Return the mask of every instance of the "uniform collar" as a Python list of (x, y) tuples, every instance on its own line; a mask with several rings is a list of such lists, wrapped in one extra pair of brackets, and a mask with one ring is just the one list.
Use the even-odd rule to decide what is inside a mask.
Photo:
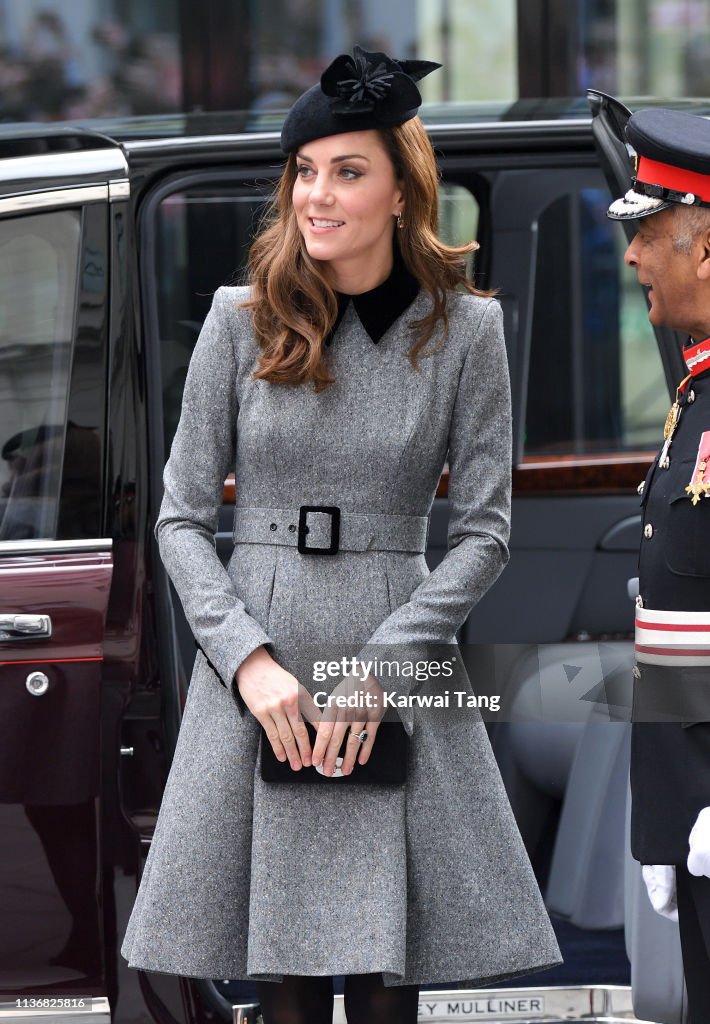
[(694, 377), (698, 376), (710, 369), (710, 337), (696, 343), (691, 337), (683, 349), (683, 356), (690, 374)]
[(379, 285), (367, 292), (353, 295), (337, 292), (338, 312), (335, 323), (325, 340), (325, 346), (330, 345), (351, 301), (363, 327), (373, 343), (377, 344), (392, 325), (413, 302), (420, 290), (419, 282), (407, 269), (395, 243), (392, 270), (388, 278)]
[(710, 338), (705, 339), (699, 342), (690, 337), (683, 347), (682, 352), (689, 373), (679, 385), (677, 391), (679, 396), (690, 391), (692, 382), (692, 389), (699, 386), (710, 377)]

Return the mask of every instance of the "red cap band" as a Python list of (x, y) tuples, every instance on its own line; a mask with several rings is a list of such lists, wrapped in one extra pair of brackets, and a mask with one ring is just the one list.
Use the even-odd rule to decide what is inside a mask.
[(639, 161), (636, 176), (638, 182), (643, 184), (656, 185), (682, 193), (692, 193), (698, 196), (705, 202), (710, 202), (710, 176), (653, 160), (639, 155)]

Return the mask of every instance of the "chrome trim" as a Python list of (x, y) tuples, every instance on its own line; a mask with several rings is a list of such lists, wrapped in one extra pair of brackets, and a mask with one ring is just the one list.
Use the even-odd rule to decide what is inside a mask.
[(18, 213), (26, 213), (33, 210), (41, 210), (64, 206), (68, 206), (108, 200), (109, 193), (107, 184), (80, 186), (49, 190), (35, 191), (0, 198), (0, 216)]
[(52, 153), (3, 159), (0, 165), (0, 190), (7, 191), (13, 182), (34, 181), (45, 177), (56, 185), (61, 185), (60, 179), (65, 178), (70, 179), (79, 176), (84, 179), (91, 178), (98, 182), (115, 176), (128, 177), (128, 167), (126, 157), (120, 148), (116, 146), (92, 150), (88, 149), (65, 153)]
[[(275, 131), (257, 133), (239, 132), (214, 135), (160, 138), (136, 140), (125, 139), (124, 146), (128, 152), (138, 152), (144, 149), (163, 149), (188, 148), (192, 146), (201, 146), (205, 144), (219, 144), (228, 143), (233, 144), (238, 141), (259, 143), (268, 142), (278, 142), (280, 138), (280, 133)], [(286, 157), (283, 153), (282, 158), (285, 163)]]
[[(630, 987), (613, 985), (579, 986), (570, 987), (557, 986), (497, 989), (420, 990), (418, 1020), (437, 1024), (479, 1020), (495, 1022), (513, 1021), (517, 1024), (535, 1024), (542, 1021), (580, 1021), (610, 1024), (644, 1024), (633, 1013)], [(233, 1004), (233, 1024), (257, 1024), (261, 1020), (257, 1003)], [(334, 1001), (333, 1024), (346, 1024), (342, 995), (337, 995)], [(545, 1009), (540, 1014), (526, 1012), (524, 1007), (536, 1002), (544, 1003)], [(505, 1009), (506, 1003), (524, 1008), (519, 1011)]]
[(48, 554), (78, 553), (106, 551), (112, 551), (112, 538), (57, 540), (46, 539), (9, 541), (0, 541), (0, 559), (4, 556)]
[(52, 623), (51, 618), (48, 614), (2, 613), (0, 617), (0, 642), (14, 642), (41, 639), (49, 639), (52, 635)]
[(25, 684), (27, 692), (32, 696), (42, 696), (49, 691), (49, 677), (43, 672), (35, 671), (28, 674), (26, 678)]
[[(493, 120), (448, 122), (428, 121), (425, 113), (424, 126), (432, 137), (444, 132), (466, 135), (470, 133), (479, 134), (503, 131), (509, 135), (521, 130), (536, 131), (547, 129), (557, 129), (562, 130), (575, 127), (588, 130), (591, 126), (592, 119), (586, 117), (534, 120), (536, 121), (497, 121)], [(241, 131), (214, 135), (197, 135), (185, 137), (147, 138), (137, 140), (127, 139), (122, 142), (128, 152), (139, 152), (143, 150), (179, 149), (208, 144), (241, 143), (279, 143), (280, 131), (248, 132)], [(286, 157), (282, 155), (284, 162)]]
[(113, 181), (109, 182), (109, 201), (112, 202), (120, 200), (124, 200), (130, 198), (130, 184), (128, 180)]
[(260, 1024), (263, 1020), (258, 1003), (250, 1003), (248, 1004), (236, 1004), (232, 1006), (232, 1024)]
[(432, 136), (440, 132), (463, 134), (475, 133), (481, 134), (504, 131), (507, 135), (525, 129), (531, 132), (535, 132), (546, 129), (559, 129), (576, 127), (586, 129), (591, 128), (592, 118), (581, 118), (552, 119), (536, 121), (488, 121), (484, 120), (479, 122), (452, 122), (424, 121), (424, 126)]
[[(499, 1024), (509, 1021), (519, 1024), (536, 1024), (543, 1021), (577, 1021), (634, 1024), (643, 1024), (633, 1013), (630, 987), (613, 985), (565, 986), (515, 988), (427, 990), (420, 990), (418, 1021), (438, 1024), (471, 1021), (487, 1021)], [(333, 1024), (345, 1024), (343, 996), (335, 996)], [(529, 1012), (525, 1007), (543, 1006), (544, 1010)]]
[[(111, 1012), (107, 997), (75, 996), (42, 994), (31, 997), (24, 995), (16, 997), (25, 1002), (35, 1002), (44, 1001), (49, 1003), (48, 1008), (17, 1007), (14, 1000), (5, 998), (0, 1004), (0, 1024), (25, 1024), (30, 1021), (54, 1019), (59, 1020), (64, 1024), (86, 1024), (87, 1020), (94, 1024), (111, 1024)], [(82, 1006), (72, 1006), (66, 1009), (60, 1005), (61, 1001), (86, 1004)]]

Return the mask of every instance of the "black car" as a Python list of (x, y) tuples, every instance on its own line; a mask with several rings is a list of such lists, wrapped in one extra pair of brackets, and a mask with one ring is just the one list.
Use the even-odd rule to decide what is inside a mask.
[[(248, 247), (282, 163), (275, 117), (226, 114), (68, 125), (3, 125), (0, 129), (0, 793), (0, 1011), (6, 1021), (46, 1014), (116, 1021), (256, 1020), (249, 985), (225, 979), (206, 981), (133, 971), (119, 953), (167, 778), (195, 653), (194, 641), (156, 551), (152, 528), (162, 497), (162, 471), (177, 423), (188, 361), (216, 287), (241, 279)], [(421, 1020), (634, 1019), (624, 933), (633, 956), (636, 1014), (653, 1012), (661, 993), (683, 995), (672, 930), (657, 934), (652, 912), (639, 894), (640, 871), (628, 861), (625, 828), (633, 606), (626, 584), (636, 573), (641, 513), (636, 489), (657, 449), (669, 391), (683, 375), (678, 338), (649, 327), (643, 293), (622, 264), (623, 233), (605, 217), (614, 157), (599, 157), (586, 101), (479, 107), (456, 105), (423, 110), (441, 167), (441, 230), (447, 241), (480, 240), (474, 271), (478, 286), (497, 288), (505, 315), (514, 410), (514, 508), (510, 565), (460, 632), (473, 672), (506, 697), (506, 716), (488, 715), (489, 734), (522, 833), (559, 935), (566, 965), (505, 988), (421, 992)], [(447, 478), (444, 472), (432, 513), (428, 558), (432, 567), (446, 550)], [(236, 480), (227, 478), (217, 548), (228, 559)], [(645, 967), (644, 942), (663, 949), (673, 983)], [(603, 98), (598, 98), (600, 138), (607, 134)], [(618, 182), (629, 171), (617, 160)]]

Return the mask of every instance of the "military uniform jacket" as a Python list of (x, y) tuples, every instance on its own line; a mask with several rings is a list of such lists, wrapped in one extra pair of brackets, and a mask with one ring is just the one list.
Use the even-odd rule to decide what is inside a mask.
[[(219, 289), (194, 351), (186, 381), (181, 418), (164, 475), (165, 493), (156, 528), (161, 554), (196, 638), (222, 679), (230, 681), (246, 655), (262, 644), (312, 691), (305, 669), (315, 643), (381, 650), (431, 643), (455, 645), (455, 632), (507, 562), (511, 453), (509, 388), (500, 306), (493, 300), (453, 293), (448, 300), (449, 332), (442, 346), (413, 369), (406, 355), (414, 340), (410, 325), (431, 308), (422, 290), (374, 345), (351, 302), (345, 307), (331, 346), (333, 385), (317, 395), (310, 386), (281, 386), (251, 378), (260, 354), (242, 289)], [(402, 786), (298, 786), (267, 784), (258, 773), (259, 724), (250, 714), (240, 715), (234, 691), (222, 686), (202, 653), (198, 653), (155, 833), (121, 951), (132, 967), (199, 977), (237, 978), (382, 972), (386, 985), (462, 981), (478, 984), (539, 970), (560, 961), (557, 944), (479, 715), (466, 712), (456, 720), (415, 708), (403, 716), (410, 733), (408, 781)], [(422, 553), (391, 550), (338, 551), (335, 555), (302, 555), (287, 537), (284, 544), (237, 542), (226, 570), (215, 553), (214, 539), (225, 475), (235, 465), (238, 517), (255, 508), (296, 509), (307, 504), (338, 506), (343, 513), (428, 516), (448, 450), (450, 473), (449, 552), (431, 574)]]
[[(707, 696), (710, 668), (697, 666), (674, 668), (637, 663), (631, 746), (631, 785), (632, 789), (631, 846), (633, 856), (643, 863), (684, 863), (687, 857), (689, 833), (701, 808), (710, 805), (710, 701)], [(685, 489), (691, 480), (703, 432), (710, 430), (710, 370), (690, 380), (681, 398), (681, 414), (668, 453), (668, 468), (662, 468), (657, 457), (648, 473), (642, 493), (643, 529), (639, 563), (639, 599), (644, 608), (671, 611), (710, 611), (710, 498), (702, 498), (694, 507)], [(688, 708), (688, 694), (693, 695), (694, 707)], [(665, 716), (677, 721), (658, 721)]]

